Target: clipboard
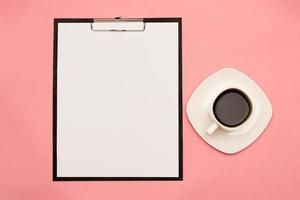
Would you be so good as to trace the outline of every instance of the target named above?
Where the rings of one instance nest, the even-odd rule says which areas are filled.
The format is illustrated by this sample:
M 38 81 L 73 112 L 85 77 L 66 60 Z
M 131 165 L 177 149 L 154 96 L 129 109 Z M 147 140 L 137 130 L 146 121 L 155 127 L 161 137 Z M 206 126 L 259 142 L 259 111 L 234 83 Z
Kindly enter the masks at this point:
M 181 18 L 105 19 L 75 18 L 54 19 L 53 79 L 53 181 L 126 181 L 183 180 L 182 137 L 182 31 Z

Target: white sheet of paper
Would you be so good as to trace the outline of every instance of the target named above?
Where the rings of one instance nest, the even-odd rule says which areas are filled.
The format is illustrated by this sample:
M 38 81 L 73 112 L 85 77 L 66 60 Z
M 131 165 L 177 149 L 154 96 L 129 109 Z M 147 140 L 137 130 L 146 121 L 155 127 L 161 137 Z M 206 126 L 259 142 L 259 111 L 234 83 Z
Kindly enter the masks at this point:
M 57 177 L 179 177 L 179 101 L 178 86 L 179 82 L 178 65 L 178 23 L 155 23 L 147 22 L 145 32 L 102 32 L 92 31 L 89 23 L 58 23 L 57 77 Z

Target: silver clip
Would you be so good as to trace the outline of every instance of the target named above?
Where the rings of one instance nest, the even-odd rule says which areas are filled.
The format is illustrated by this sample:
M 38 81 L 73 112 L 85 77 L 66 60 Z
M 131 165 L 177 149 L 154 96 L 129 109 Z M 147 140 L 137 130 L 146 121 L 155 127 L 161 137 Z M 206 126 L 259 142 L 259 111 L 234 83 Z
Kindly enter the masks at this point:
M 105 31 L 124 32 L 141 32 L 145 30 L 145 23 L 143 19 L 139 18 L 125 18 L 117 17 L 115 18 L 103 18 L 93 19 L 93 21 L 94 22 L 90 23 L 92 32 L 93 31 Z

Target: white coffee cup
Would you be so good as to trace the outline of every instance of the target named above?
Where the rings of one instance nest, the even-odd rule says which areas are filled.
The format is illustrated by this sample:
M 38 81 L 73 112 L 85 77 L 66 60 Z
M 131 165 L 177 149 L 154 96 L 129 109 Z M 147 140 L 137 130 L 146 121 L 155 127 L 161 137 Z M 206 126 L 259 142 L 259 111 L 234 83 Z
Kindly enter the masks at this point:
M 213 97 L 211 102 L 208 108 L 208 113 L 211 119 L 212 119 L 212 123 L 210 124 L 206 130 L 206 133 L 210 135 L 214 133 L 216 130 L 220 128 L 228 132 L 231 132 L 238 129 L 242 127 L 245 123 L 251 116 L 252 111 L 254 106 L 251 100 L 251 98 L 249 94 L 247 94 L 247 92 L 240 88 L 234 87 L 227 87 L 222 89 Z M 240 119 L 240 122 L 234 125 L 230 125 L 222 123 L 216 116 L 216 114 L 214 110 L 215 103 L 221 99 L 222 98 L 231 93 L 231 96 L 234 95 L 236 99 L 240 99 L 240 102 L 237 102 L 241 104 L 241 102 L 244 103 L 241 107 L 244 109 L 248 109 L 248 111 L 247 115 Z M 232 107 L 233 112 L 240 114 L 236 110 L 236 109 Z M 243 101 L 243 100 L 247 102 L 247 106 Z M 230 114 L 226 114 L 228 115 L 232 115 L 232 113 Z M 228 98 L 230 97 L 227 97 L 228 101 L 229 99 Z M 244 114 L 243 112 L 241 115 Z M 229 113 L 231 112 L 226 112 Z

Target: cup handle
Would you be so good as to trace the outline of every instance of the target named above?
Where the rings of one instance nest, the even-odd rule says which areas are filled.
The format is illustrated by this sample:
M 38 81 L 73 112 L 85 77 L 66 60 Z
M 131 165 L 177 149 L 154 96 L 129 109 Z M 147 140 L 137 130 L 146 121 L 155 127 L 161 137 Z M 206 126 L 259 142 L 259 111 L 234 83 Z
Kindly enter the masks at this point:
M 206 131 L 207 134 L 210 135 L 216 131 L 219 127 L 219 125 L 215 122 L 213 122 Z

